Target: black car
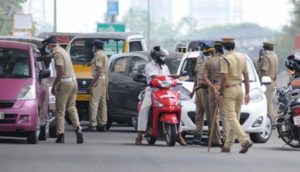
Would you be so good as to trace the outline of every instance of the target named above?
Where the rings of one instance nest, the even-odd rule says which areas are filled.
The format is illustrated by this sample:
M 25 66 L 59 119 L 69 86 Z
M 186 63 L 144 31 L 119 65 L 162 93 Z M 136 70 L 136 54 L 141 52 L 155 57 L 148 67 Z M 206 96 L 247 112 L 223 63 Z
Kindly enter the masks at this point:
M 126 53 L 114 55 L 110 58 L 109 63 L 109 90 L 108 113 L 108 129 L 111 125 L 113 121 L 122 124 L 128 124 L 133 125 L 135 129 L 137 126 L 137 118 L 138 114 L 137 110 L 138 100 L 138 96 L 143 89 L 145 89 L 146 85 L 145 83 L 138 82 L 134 80 L 134 76 L 137 76 L 138 73 L 143 73 L 143 68 L 151 59 L 149 52 L 135 52 L 131 53 Z M 174 52 L 169 55 L 166 59 L 166 63 L 168 66 L 171 73 L 175 74 L 180 63 L 183 53 Z

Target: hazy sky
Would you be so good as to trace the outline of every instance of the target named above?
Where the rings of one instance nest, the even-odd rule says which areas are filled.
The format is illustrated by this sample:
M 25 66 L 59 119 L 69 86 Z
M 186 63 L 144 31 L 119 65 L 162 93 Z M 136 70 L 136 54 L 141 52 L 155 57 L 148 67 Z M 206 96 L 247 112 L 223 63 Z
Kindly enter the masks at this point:
M 57 0 L 58 12 L 57 10 L 58 18 L 58 23 L 57 31 L 64 32 L 95 32 L 97 22 L 104 22 L 104 15 L 106 11 L 107 5 L 107 0 Z M 252 22 L 278 30 L 284 25 L 288 23 L 289 19 L 289 13 L 290 7 L 288 4 L 288 0 L 242 0 L 243 20 L 245 22 Z M 48 23 L 53 23 L 53 0 L 46 0 L 46 9 L 45 16 Z M 184 17 L 185 13 L 181 8 L 185 7 L 186 0 L 174 0 L 176 5 L 175 4 L 176 11 L 183 11 L 180 13 L 176 13 L 175 19 L 179 20 Z M 129 5 L 130 0 L 119 0 L 119 18 L 123 16 L 127 12 Z M 41 10 L 36 10 L 32 17 L 36 18 L 41 18 Z M 39 6 L 36 4 L 42 2 L 39 0 L 32 0 L 32 4 L 35 6 Z M 147 3 L 147 0 L 139 0 L 143 3 Z

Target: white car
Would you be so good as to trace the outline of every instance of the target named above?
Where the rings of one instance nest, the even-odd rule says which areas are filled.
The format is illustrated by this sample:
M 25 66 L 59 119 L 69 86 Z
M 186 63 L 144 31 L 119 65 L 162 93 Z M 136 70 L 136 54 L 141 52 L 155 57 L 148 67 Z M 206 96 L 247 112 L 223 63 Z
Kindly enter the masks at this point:
M 247 61 L 249 75 L 250 85 L 250 101 L 248 105 L 243 104 L 241 110 L 240 122 L 244 130 L 249 133 L 251 138 L 253 142 L 259 143 L 263 143 L 267 142 L 271 135 L 272 131 L 272 127 L 270 118 L 267 114 L 267 101 L 264 92 L 266 90 L 265 86 L 261 84 L 254 66 L 250 58 L 245 54 L 244 55 Z M 191 69 L 194 69 L 196 64 L 197 59 L 200 55 L 199 52 L 187 52 L 183 57 L 177 70 L 177 74 L 183 76 L 180 80 L 185 88 L 186 88 L 190 91 L 192 91 L 195 78 L 195 72 Z M 190 118 L 182 118 L 183 126 L 183 131 L 188 131 L 195 130 L 195 125 L 193 125 L 194 115 L 191 110 L 191 112 L 187 112 Z M 269 84 L 269 78 L 267 78 L 265 84 Z M 207 126 L 204 126 L 204 131 L 207 131 Z M 192 105 L 185 105 L 190 107 Z

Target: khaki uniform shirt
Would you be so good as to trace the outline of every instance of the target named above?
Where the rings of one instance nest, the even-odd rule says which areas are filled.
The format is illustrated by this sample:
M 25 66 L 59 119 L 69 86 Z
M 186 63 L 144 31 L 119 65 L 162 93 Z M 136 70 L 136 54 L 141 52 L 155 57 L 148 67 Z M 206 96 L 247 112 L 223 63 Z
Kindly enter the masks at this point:
M 96 66 L 100 67 L 101 71 L 100 77 L 101 76 L 107 76 L 108 72 L 108 58 L 105 53 L 101 50 L 98 50 L 95 54 L 93 59 L 91 63 L 92 67 L 92 76 L 95 77 L 96 73 Z
M 221 55 L 217 54 L 219 55 L 216 55 L 207 60 L 206 64 L 205 62 L 204 71 L 204 75 L 208 76 L 208 78 L 213 84 L 218 83 L 219 83 L 220 79 L 220 61 Z
M 243 77 L 243 73 L 244 75 L 248 75 L 247 63 L 245 57 L 241 54 L 234 51 L 230 51 L 226 53 L 225 52 L 225 57 L 221 58 L 220 63 L 220 73 L 223 73 L 228 75 L 228 79 L 226 84 L 231 85 L 241 83 Z
M 272 51 L 266 51 L 266 53 L 265 55 L 260 62 L 259 66 L 259 70 L 262 71 L 266 71 L 266 75 L 270 77 L 273 81 L 277 79 L 276 78 L 278 71 L 278 58 L 276 54 Z
M 56 65 L 64 67 L 63 68 L 63 78 L 68 77 L 76 76 L 74 71 L 73 66 L 71 59 L 71 58 L 64 48 L 58 46 L 54 48 L 52 53 L 55 61 Z
M 197 58 L 196 66 L 195 67 L 195 71 L 197 82 L 198 83 L 202 82 L 203 81 L 203 77 L 204 71 L 205 61 L 201 58 Z

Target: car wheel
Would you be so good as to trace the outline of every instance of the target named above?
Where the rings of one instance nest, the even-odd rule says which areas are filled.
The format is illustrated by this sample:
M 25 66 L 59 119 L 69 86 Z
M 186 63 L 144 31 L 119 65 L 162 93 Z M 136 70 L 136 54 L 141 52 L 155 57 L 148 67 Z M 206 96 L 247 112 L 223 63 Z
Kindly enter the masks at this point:
M 65 113 L 65 119 L 67 123 L 67 124 L 72 125 L 72 122 L 67 111 Z M 82 119 L 82 116 L 78 114 L 79 116 L 79 123 Z
M 271 137 L 272 131 L 272 125 L 270 116 L 268 114 L 267 119 L 266 126 L 264 132 L 260 133 L 250 133 L 251 140 L 255 143 L 266 143 L 269 139 Z
M 37 144 L 38 142 L 38 140 L 40 132 L 40 126 L 41 128 L 40 124 L 40 120 L 38 116 L 37 122 L 36 129 L 33 131 L 28 132 L 27 135 L 27 142 L 30 144 Z

